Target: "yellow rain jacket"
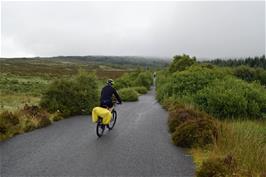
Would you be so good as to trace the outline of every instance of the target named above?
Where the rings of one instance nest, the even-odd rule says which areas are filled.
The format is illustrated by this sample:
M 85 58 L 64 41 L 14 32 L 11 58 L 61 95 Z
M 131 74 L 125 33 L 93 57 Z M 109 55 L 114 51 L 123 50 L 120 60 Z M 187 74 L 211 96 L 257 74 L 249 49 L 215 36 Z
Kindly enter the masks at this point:
M 94 109 L 93 107 L 92 114 L 92 122 L 95 123 L 99 120 L 98 119 L 99 116 L 103 118 L 103 124 L 107 125 L 108 123 L 109 125 L 112 116 L 111 112 L 107 109 L 100 107 L 95 107 Z

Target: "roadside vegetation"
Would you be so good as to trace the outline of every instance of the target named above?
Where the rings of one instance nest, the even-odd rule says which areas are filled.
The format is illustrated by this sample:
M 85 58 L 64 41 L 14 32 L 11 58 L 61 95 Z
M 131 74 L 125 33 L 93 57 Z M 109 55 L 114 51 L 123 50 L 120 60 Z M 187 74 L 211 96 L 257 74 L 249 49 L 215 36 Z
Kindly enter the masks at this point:
M 157 90 L 157 99 L 169 113 L 168 123 L 173 143 L 182 147 L 188 148 L 192 154 L 197 167 L 197 177 L 218 177 L 222 176 L 227 177 L 237 176 L 246 177 L 266 176 L 266 90 L 264 84 L 264 77 L 265 69 L 259 68 L 251 68 L 246 66 L 230 67 L 221 67 L 206 63 L 198 63 L 195 58 L 187 55 L 175 56 L 169 67 L 157 73 L 156 92 Z
M 139 69 L 131 68 L 131 64 L 123 64 L 122 60 L 113 58 L 112 61 L 119 61 L 114 65 L 111 63 L 104 64 L 101 60 L 93 64 L 85 59 L 78 59 L 77 61 L 72 58 L 66 58 L 47 59 L 1 59 L 0 93 L 1 98 L 0 117 L 0 139 L 1 141 L 12 137 L 16 135 L 47 126 L 54 122 L 74 115 L 89 114 L 94 106 L 98 105 L 101 87 L 105 84 L 107 78 L 113 78 L 119 87 L 118 91 L 121 96 L 123 101 L 137 101 L 139 95 L 147 93 L 152 83 L 151 71 L 144 69 L 147 63 L 140 60 L 138 65 Z M 123 85 L 124 81 L 128 85 Z M 104 57 L 103 61 L 107 60 Z

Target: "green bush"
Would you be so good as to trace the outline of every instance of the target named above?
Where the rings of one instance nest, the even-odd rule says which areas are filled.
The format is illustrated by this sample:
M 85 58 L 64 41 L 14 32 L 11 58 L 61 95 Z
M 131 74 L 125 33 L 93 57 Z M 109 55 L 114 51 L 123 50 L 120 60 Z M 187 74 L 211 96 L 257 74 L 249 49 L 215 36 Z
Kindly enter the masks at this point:
M 178 146 L 190 148 L 191 147 L 204 147 L 205 145 L 212 144 L 215 142 L 218 136 L 218 129 L 217 124 L 214 120 L 210 119 L 202 118 L 201 119 L 191 120 L 192 121 L 187 121 L 178 126 L 175 131 L 172 135 L 172 140 L 174 144 Z
M 146 87 L 147 90 L 149 90 L 151 85 L 152 85 L 153 81 L 152 78 L 152 74 L 149 72 L 142 72 L 140 73 L 139 73 L 135 81 L 134 82 L 135 84 L 133 85 L 138 86 L 142 86 Z
M 170 97 L 174 97 L 178 98 L 186 96 L 190 96 L 194 94 L 205 87 L 214 80 L 218 78 L 223 78 L 225 74 L 225 71 L 216 69 L 217 68 L 211 68 L 203 66 L 192 66 L 186 70 L 179 72 L 178 72 L 171 74 L 163 73 L 159 73 L 158 81 L 157 82 L 158 87 L 156 88 L 157 92 L 157 98 L 160 102 Z M 162 74 L 166 74 L 166 76 L 161 76 Z
M 262 85 L 266 85 L 266 70 L 259 68 L 252 68 L 247 66 L 241 65 L 243 66 L 239 66 L 235 68 L 234 67 L 233 73 L 235 76 L 239 78 L 250 82 L 253 81 L 259 81 Z
M 132 86 L 133 85 L 133 81 L 134 79 L 132 77 L 133 74 L 125 73 L 127 74 L 125 74 L 119 78 L 115 80 L 114 88 L 115 87 L 117 89 L 127 88 Z
M 184 55 L 180 55 L 174 56 L 173 62 L 171 64 L 169 68 L 169 71 L 173 73 L 174 72 L 178 71 L 182 71 L 196 63 L 196 58 L 194 57 L 191 58 L 189 55 L 182 54 Z
M 148 91 L 146 87 L 142 86 L 138 87 L 131 87 L 140 94 L 146 94 Z
M 40 103 L 41 107 L 46 109 L 50 112 L 61 111 L 62 115 L 67 116 L 76 114 L 89 113 L 98 103 L 99 97 L 97 84 L 95 75 L 88 75 L 83 73 L 73 79 L 69 80 L 58 80 L 52 83 L 41 99 Z
M 184 95 L 189 95 L 194 94 L 205 87 L 215 79 L 219 79 L 224 77 L 225 74 L 221 71 L 217 69 L 211 69 L 204 67 L 199 66 L 195 66 L 188 69 L 184 71 L 177 73 L 176 72 L 173 76 L 171 87 L 172 95 L 176 95 L 176 96 L 180 97 Z
M 237 176 L 239 175 L 236 175 L 237 168 L 237 164 L 235 158 L 234 158 L 230 155 L 229 155 L 225 157 L 211 158 L 210 158 L 203 162 L 202 166 L 200 168 L 198 172 L 197 170 L 197 177 L 231 177 L 235 175 Z
M 134 89 L 130 88 L 123 88 L 125 89 L 120 89 L 118 92 L 123 102 L 124 101 L 137 101 L 138 99 L 138 94 Z
M 243 117 L 252 117 L 257 118 L 261 117 L 266 111 L 266 91 L 261 85 L 254 83 L 250 84 L 238 79 L 229 76 L 225 78 L 213 81 L 210 85 L 201 90 L 194 95 L 194 99 L 195 103 L 202 107 L 205 111 L 215 116 L 220 118 Z
M 150 71 L 135 71 L 137 72 L 132 72 L 125 74 L 121 77 L 116 80 L 114 86 L 115 88 L 119 90 L 119 89 L 133 87 L 145 87 L 149 90 L 151 85 L 153 81 L 152 80 L 152 75 Z

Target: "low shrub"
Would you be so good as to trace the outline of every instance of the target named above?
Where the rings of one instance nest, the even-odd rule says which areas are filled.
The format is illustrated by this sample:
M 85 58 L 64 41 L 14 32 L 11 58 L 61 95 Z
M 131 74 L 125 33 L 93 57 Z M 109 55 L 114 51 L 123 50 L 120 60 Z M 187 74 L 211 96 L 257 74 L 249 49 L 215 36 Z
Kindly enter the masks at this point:
M 13 136 L 19 132 L 19 120 L 17 114 L 11 113 L 13 112 L 5 111 L 0 114 L 0 133 L 1 135 L 0 140 L 4 140 L 5 139 Z
M 214 120 L 210 119 L 202 118 L 201 119 L 191 120 L 192 121 L 187 121 L 178 126 L 172 136 L 173 143 L 178 146 L 185 147 L 202 147 L 209 144 L 213 144 L 216 140 L 218 136 L 218 128 L 217 124 Z
M 237 166 L 236 159 L 230 155 L 225 156 L 227 157 L 210 158 L 203 162 L 202 166 L 201 167 L 197 173 L 197 177 L 230 177 L 234 175 L 237 170 Z
M 120 89 L 118 92 L 123 102 L 124 101 L 137 101 L 138 99 L 138 94 L 134 89 L 130 88 L 123 88 L 125 89 Z
M 19 119 L 18 119 L 17 115 L 13 114 L 14 113 L 7 111 L 5 111 L 1 113 L 0 116 L 1 124 L 10 125 L 15 125 L 19 123 Z
M 146 94 L 148 92 L 147 88 L 143 86 L 138 86 L 140 87 L 132 87 L 134 90 L 140 94 Z
M 172 107 L 169 111 L 168 125 L 170 133 L 171 133 L 175 132 L 176 128 L 182 124 L 188 121 L 191 121 L 201 119 L 213 119 L 213 118 L 204 112 L 197 110 L 193 108 L 189 108 L 181 104 L 176 104 L 176 105 Z
M 50 112 L 54 112 L 59 111 L 61 112 L 63 116 L 68 116 L 78 114 L 82 114 L 86 113 L 87 114 L 98 104 L 99 96 L 97 84 L 95 75 L 88 75 L 83 73 L 71 80 L 58 80 L 52 83 L 41 99 L 40 103 L 41 107 L 46 109 Z
M 44 118 L 40 118 L 38 119 L 37 128 L 42 128 L 50 125 L 51 123 L 50 119 L 48 117 L 46 118 L 42 117 Z
M 49 118 L 50 115 L 46 111 L 41 108 L 37 106 L 31 106 L 25 105 L 23 109 L 21 110 L 20 111 L 20 115 L 24 120 L 24 124 L 23 130 L 25 130 L 27 132 L 37 128 L 42 128 L 47 126 L 51 124 L 51 120 Z

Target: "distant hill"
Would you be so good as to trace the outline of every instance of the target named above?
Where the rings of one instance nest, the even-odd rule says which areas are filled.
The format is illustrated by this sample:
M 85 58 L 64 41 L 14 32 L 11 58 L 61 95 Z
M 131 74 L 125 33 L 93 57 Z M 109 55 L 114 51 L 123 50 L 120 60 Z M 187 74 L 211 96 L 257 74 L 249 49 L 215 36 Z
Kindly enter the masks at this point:
M 170 60 L 158 58 L 135 57 L 127 56 L 123 57 L 119 56 L 58 56 L 56 57 L 46 57 L 24 58 L 0 58 L 0 67 L 1 65 L 0 73 L 7 73 L 19 75 L 41 75 L 39 76 L 48 75 L 53 75 L 57 76 L 64 75 L 71 75 L 77 73 L 79 69 L 83 69 L 89 71 L 94 71 L 100 76 L 105 76 L 110 74 L 114 75 L 114 78 L 119 76 L 126 71 L 139 69 L 161 69 L 169 64 Z
M 159 68 L 167 66 L 170 62 L 170 60 L 166 58 L 145 57 L 131 56 L 57 56 L 55 57 L 46 57 L 24 58 L 1 58 L 0 57 L 1 61 L 6 60 L 13 60 L 13 62 L 17 61 L 18 62 L 24 62 L 22 61 L 29 62 L 38 63 L 42 62 L 43 63 L 47 61 L 58 63 L 64 63 L 80 65 L 90 65 L 90 64 L 94 66 L 97 65 L 102 65 L 109 66 L 115 68 L 119 68 L 123 69 L 128 68 L 139 68 L 137 67 L 144 68 Z

